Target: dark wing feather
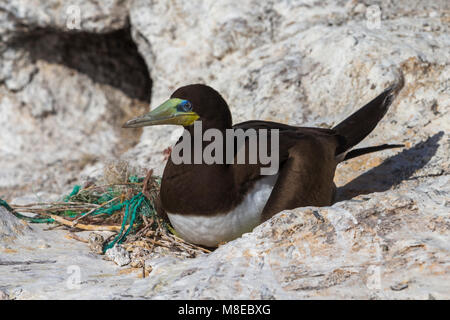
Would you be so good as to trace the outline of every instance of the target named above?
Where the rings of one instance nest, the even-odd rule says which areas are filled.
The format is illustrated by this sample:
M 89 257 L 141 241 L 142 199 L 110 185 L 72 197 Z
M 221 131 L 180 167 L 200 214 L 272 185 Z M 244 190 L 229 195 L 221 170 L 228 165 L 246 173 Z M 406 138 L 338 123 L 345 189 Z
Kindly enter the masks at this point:
M 339 144 L 341 139 L 334 130 L 322 128 L 298 127 L 274 122 L 266 121 L 252 120 L 234 125 L 232 129 L 241 129 L 245 130 L 252 129 L 258 130 L 263 129 L 279 129 L 279 168 L 282 169 L 289 157 L 290 150 L 293 146 L 298 145 L 299 141 L 304 141 L 313 139 L 316 141 L 323 141 L 330 149 L 330 153 L 334 154 L 336 149 Z M 236 179 L 236 185 L 241 186 L 245 190 L 258 179 L 261 177 L 260 169 L 267 166 L 258 162 L 257 164 L 237 164 L 233 165 L 233 169 Z M 248 139 L 247 138 L 245 147 L 247 160 L 250 148 Z M 268 145 L 268 154 L 271 154 L 270 142 Z M 268 131 L 268 137 L 270 137 L 270 131 Z M 235 157 L 237 151 L 235 148 Z M 309 151 L 305 150 L 305 154 Z

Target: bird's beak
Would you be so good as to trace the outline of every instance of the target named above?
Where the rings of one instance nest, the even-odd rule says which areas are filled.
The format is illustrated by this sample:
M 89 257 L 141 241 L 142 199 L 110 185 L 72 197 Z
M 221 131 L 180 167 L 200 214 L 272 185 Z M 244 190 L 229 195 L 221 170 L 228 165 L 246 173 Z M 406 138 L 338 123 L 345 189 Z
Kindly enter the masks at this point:
M 176 98 L 168 100 L 153 110 L 148 113 L 136 118 L 129 120 L 121 127 L 126 128 L 136 128 L 145 126 L 160 125 L 177 125 L 188 126 L 192 124 L 193 122 L 199 118 L 199 115 L 193 111 L 189 111 L 187 112 L 179 110 L 178 106 L 182 104 L 184 100 Z

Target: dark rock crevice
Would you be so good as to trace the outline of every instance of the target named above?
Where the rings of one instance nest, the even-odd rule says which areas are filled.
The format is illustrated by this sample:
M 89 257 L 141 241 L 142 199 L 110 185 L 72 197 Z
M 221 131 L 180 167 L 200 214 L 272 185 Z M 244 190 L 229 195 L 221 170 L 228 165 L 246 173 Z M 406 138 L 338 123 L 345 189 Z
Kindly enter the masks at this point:
M 125 93 L 128 97 L 149 103 L 151 95 L 152 81 L 147 66 L 131 36 L 129 27 L 115 31 L 101 34 L 80 31 L 69 32 L 47 28 L 38 28 L 26 34 L 18 35 L 10 41 L 10 45 L 18 49 L 24 49 L 29 52 L 32 61 L 43 60 L 49 63 L 63 65 L 87 76 L 97 83 L 105 84 L 118 89 Z
M 130 25 L 125 28 L 105 33 L 94 33 L 83 31 L 70 31 L 51 28 L 36 28 L 23 33 L 17 34 L 6 44 L 17 52 L 23 52 L 18 57 L 26 56 L 26 63 L 32 65 L 35 71 L 25 85 L 30 85 L 35 75 L 45 70 L 38 70 L 47 66 L 62 66 L 55 72 L 60 72 L 63 77 L 77 77 L 80 82 L 87 76 L 93 83 L 82 84 L 73 90 L 79 90 L 78 96 L 88 96 L 97 92 L 103 94 L 107 100 L 108 110 L 103 120 L 114 128 L 120 138 L 113 155 L 117 156 L 137 144 L 143 129 L 125 130 L 120 127 L 127 120 L 146 111 L 151 99 L 152 81 L 146 64 L 131 36 Z M 54 104 L 60 107 L 53 106 L 49 112 L 40 112 L 38 117 L 31 111 L 33 117 L 42 119 L 56 114 L 56 109 L 64 112 L 69 108 L 80 108 L 78 101 L 68 97 L 60 96 Z M 46 80 L 31 85 L 44 89 L 48 88 L 51 97 L 60 85 L 58 78 L 54 78 L 47 73 Z M 16 64 L 21 65 L 24 60 L 19 60 Z M 89 87 L 88 93 L 82 90 Z M 63 88 L 67 91 L 71 88 Z

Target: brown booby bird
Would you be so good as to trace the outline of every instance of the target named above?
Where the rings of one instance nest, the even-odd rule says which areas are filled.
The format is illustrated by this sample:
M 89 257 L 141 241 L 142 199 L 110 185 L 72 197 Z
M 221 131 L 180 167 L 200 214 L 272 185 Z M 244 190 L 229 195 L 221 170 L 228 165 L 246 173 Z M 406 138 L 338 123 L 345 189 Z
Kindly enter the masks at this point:
M 333 179 L 337 165 L 341 162 L 371 152 L 403 146 L 387 144 L 359 149 L 351 149 L 371 132 L 387 111 L 401 85 L 392 86 L 340 123 L 331 129 L 293 126 L 274 122 L 254 120 L 233 125 L 230 111 L 226 102 L 218 92 L 206 85 L 194 84 L 178 88 L 166 102 L 145 115 L 131 120 L 123 125 L 127 128 L 132 128 L 155 125 L 181 125 L 186 130 L 173 149 L 183 143 L 192 142 L 193 148 L 183 148 L 178 155 L 186 161 L 173 161 L 173 151 L 165 167 L 161 183 L 158 214 L 167 217 L 178 234 L 188 242 L 211 247 L 236 238 L 283 210 L 309 206 L 327 206 L 332 204 L 336 188 Z M 198 138 L 210 129 L 226 137 L 231 133 L 233 145 L 231 149 L 224 145 L 211 153 L 213 157 L 224 157 L 223 161 L 197 163 L 194 159 L 218 139 L 216 135 L 214 139 Z M 250 162 L 252 146 L 264 140 L 277 142 L 275 147 L 268 142 L 267 152 L 277 157 L 278 170 L 270 175 L 262 174 L 262 169 L 267 163 L 258 158 L 256 162 Z M 245 157 L 244 163 L 235 161 L 243 147 Z M 236 133 L 253 132 L 245 136 L 240 145 Z M 258 140 L 252 140 L 252 133 Z

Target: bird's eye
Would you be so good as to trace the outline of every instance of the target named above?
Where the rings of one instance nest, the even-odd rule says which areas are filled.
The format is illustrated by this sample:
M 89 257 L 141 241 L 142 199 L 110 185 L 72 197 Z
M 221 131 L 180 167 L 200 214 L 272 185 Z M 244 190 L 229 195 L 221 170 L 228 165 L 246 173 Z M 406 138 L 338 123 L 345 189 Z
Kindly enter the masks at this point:
M 177 109 L 179 110 L 177 111 L 188 112 L 192 110 L 192 104 L 188 101 L 186 100 L 184 101 L 179 105 Z

